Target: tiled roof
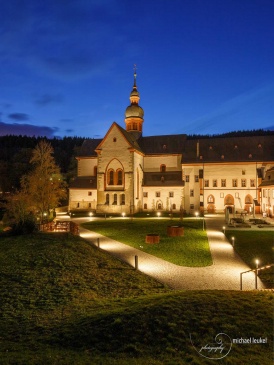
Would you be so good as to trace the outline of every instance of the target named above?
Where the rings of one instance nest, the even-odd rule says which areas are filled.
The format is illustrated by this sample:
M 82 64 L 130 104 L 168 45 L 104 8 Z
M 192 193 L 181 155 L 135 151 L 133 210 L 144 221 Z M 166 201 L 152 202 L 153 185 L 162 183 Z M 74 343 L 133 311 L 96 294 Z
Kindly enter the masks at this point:
M 96 176 L 79 176 L 81 177 L 76 177 L 70 184 L 70 189 L 97 189 L 97 180 Z
M 182 171 L 169 171 L 167 172 L 145 172 L 144 175 L 143 185 L 146 186 L 184 186 L 184 182 L 182 180 Z
M 183 150 L 186 140 L 187 135 L 183 134 L 176 135 L 165 135 L 155 136 L 141 137 L 137 140 L 142 150 L 146 154 L 181 154 Z
M 102 140 L 103 139 L 88 139 L 84 141 L 79 152 L 78 156 L 81 157 L 86 157 L 97 156 L 97 154 L 95 151 L 95 150 L 99 144 Z
M 211 137 L 199 139 L 188 139 L 185 144 L 185 147 L 182 158 L 182 163 L 205 162 L 226 162 L 241 161 L 245 162 L 252 161 L 274 161 L 274 136 L 270 135 L 265 136 L 257 136 L 235 137 Z

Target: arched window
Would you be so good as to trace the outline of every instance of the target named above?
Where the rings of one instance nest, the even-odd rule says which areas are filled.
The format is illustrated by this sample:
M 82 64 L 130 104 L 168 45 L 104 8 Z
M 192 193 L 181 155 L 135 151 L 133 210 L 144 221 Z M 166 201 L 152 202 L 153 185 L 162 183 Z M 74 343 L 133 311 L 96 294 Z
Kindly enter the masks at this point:
M 224 205 L 234 205 L 234 199 L 232 195 L 230 194 L 229 194 L 225 196 Z
M 109 194 L 106 194 L 106 199 L 105 204 L 108 205 L 109 205 Z
M 167 165 L 163 164 L 161 165 L 160 166 L 160 171 L 162 172 L 166 172 L 166 166 Z
M 209 195 L 207 201 L 209 203 L 214 204 L 215 200 L 213 195 Z
M 114 172 L 111 168 L 109 171 L 108 169 L 108 185 L 113 185 L 114 183 Z
M 174 209 L 175 211 L 176 207 L 176 204 L 173 203 L 172 205 L 172 209 Z
M 117 194 L 114 194 L 113 199 L 113 205 L 117 205 Z
M 253 200 L 252 196 L 248 194 L 247 196 L 246 194 L 245 200 L 245 204 L 252 204 Z
M 147 203 L 144 204 L 144 209 L 147 209 Z
M 120 205 L 125 205 L 125 194 L 121 194 L 120 197 Z
M 123 183 L 123 175 L 122 170 L 117 170 L 116 175 L 117 173 L 117 185 L 122 185 Z
M 158 203 L 157 206 L 157 210 L 162 210 L 162 203 Z

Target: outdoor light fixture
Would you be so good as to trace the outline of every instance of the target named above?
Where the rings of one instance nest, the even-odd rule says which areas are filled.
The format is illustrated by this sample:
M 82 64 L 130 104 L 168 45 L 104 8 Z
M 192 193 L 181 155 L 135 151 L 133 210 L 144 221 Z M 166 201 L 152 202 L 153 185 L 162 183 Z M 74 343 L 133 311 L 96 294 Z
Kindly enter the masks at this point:
M 125 213 L 123 211 L 122 216 L 123 217 L 125 217 Z
M 198 217 L 199 213 L 197 212 L 195 212 L 196 219 Z
M 255 276 L 255 289 L 259 288 L 258 287 L 258 267 L 259 261 L 257 258 L 255 261 L 256 265 Z
M 161 213 L 159 212 L 157 212 L 157 216 L 160 217 Z
M 89 212 L 89 217 L 92 217 L 93 215 L 93 213 L 91 212 Z
M 232 245 L 234 248 L 235 237 L 232 237 Z
M 225 228 L 227 227 L 223 226 L 223 232 L 225 235 Z

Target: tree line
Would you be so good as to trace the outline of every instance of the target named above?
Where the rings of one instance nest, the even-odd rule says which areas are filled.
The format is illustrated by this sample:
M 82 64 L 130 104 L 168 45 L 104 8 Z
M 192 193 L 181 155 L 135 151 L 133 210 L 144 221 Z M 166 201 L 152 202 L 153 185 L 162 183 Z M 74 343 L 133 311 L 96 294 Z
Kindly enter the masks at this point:
M 53 157 L 57 166 L 59 167 L 64 179 L 68 184 L 71 177 L 76 175 L 77 164 L 75 158 L 85 138 L 81 137 L 65 137 L 62 139 L 55 138 L 51 139 L 47 139 L 46 137 L 35 137 L 7 135 L 8 136 L 0 136 L 0 193 L 8 192 L 12 193 L 20 188 L 20 181 L 22 176 L 30 172 L 32 168 L 30 161 L 32 157 L 32 151 L 41 141 L 45 141 L 49 143 L 53 150 Z

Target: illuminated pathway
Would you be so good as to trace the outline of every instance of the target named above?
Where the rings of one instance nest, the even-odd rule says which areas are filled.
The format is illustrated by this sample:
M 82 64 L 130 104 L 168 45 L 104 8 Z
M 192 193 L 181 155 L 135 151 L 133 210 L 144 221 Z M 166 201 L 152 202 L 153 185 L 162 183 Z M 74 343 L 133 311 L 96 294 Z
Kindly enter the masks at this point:
M 205 289 L 234 290 L 240 290 L 240 273 L 250 269 L 235 252 L 232 246 L 228 241 L 222 232 L 222 227 L 224 223 L 224 218 L 216 216 L 207 216 L 205 219 L 208 238 L 213 261 L 213 265 L 199 268 L 186 267 L 178 266 L 134 248 L 103 236 L 99 234 L 80 227 L 80 236 L 96 245 L 98 237 L 100 241 L 100 248 L 109 252 L 134 267 L 136 254 L 138 257 L 138 269 L 175 289 L 201 290 Z M 252 272 L 243 275 L 243 290 L 250 290 L 255 289 L 255 274 Z M 258 277 L 258 289 L 265 288 Z M 87 219 L 75 219 L 76 223 L 81 223 Z

